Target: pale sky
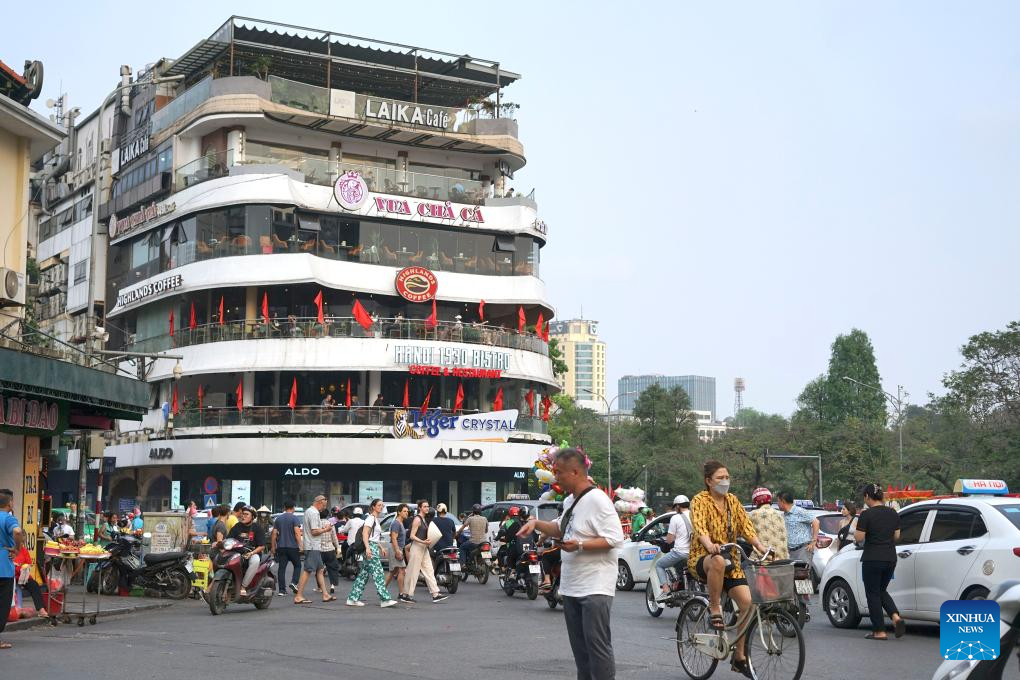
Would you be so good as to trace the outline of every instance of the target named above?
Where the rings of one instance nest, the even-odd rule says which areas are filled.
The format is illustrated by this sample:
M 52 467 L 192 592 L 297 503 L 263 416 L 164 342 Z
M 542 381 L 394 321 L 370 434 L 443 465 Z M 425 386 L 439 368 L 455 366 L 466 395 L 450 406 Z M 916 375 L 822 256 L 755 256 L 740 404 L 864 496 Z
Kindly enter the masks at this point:
M 559 318 L 595 318 L 608 348 L 610 398 L 621 375 L 643 373 L 715 375 L 720 416 L 731 414 L 733 377 L 747 379 L 746 406 L 789 415 L 804 384 L 826 369 L 830 344 L 837 334 L 858 326 L 871 336 L 886 389 L 903 384 L 916 404 L 940 387 L 941 375 L 959 364 L 958 348 L 974 333 L 1002 328 L 1015 314 L 1020 190 L 1020 41 L 1020 4 L 1009 2 L 604 3 L 600 2 L 392 3 L 251 2 L 175 2 L 163 5 L 111 3 L 29 3 L 18 7 L 18 30 L 4 29 L 0 58 L 20 71 L 24 59 L 41 59 L 46 69 L 42 101 L 63 92 L 87 114 L 117 82 L 120 63 L 139 68 L 164 56 L 176 59 L 233 13 L 498 60 L 524 78 L 504 91 L 516 103 L 528 165 L 512 182 L 518 190 L 536 189 L 541 215 L 550 228 L 541 271 Z

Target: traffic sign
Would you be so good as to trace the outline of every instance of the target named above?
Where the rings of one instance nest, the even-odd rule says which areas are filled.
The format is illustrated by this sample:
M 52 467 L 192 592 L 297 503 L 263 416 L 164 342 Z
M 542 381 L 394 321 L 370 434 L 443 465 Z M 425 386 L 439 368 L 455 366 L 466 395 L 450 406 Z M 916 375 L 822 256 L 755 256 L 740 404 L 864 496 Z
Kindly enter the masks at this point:
M 205 494 L 216 494 L 219 489 L 219 485 L 218 480 L 214 477 L 210 476 L 205 479 L 203 486 L 203 490 Z
M 209 509 L 217 505 L 217 498 L 215 494 L 206 494 L 204 497 L 204 508 Z

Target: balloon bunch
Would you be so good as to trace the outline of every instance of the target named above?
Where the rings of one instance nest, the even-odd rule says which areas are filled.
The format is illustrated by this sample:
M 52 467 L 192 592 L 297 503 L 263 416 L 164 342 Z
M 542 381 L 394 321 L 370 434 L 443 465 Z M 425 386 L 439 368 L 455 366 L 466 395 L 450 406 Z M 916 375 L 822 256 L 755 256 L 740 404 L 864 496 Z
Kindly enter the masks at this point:
M 633 514 L 638 512 L 645 504 L 645 491 L 636 487 L 631 488 L 617 488 L 615 495 L 618 499 L 615 503 L 614 506 L 618 512 L 628 514 Z
M 560 449 L 569 447 L 568 442 L 564 441 L 558 446 L 554 446 L 544 449 L 533 465 L 532 471 L 538 481 L 542 486 L 542 492 L 538 500 L 549 500 L 562 501 L 566 495 L 560 485 L 556 483 L 555 476 L 552 470 L 556 454 Z M 591 468 L 591 460 L 585 454 L 585 461 L 586 467 Z

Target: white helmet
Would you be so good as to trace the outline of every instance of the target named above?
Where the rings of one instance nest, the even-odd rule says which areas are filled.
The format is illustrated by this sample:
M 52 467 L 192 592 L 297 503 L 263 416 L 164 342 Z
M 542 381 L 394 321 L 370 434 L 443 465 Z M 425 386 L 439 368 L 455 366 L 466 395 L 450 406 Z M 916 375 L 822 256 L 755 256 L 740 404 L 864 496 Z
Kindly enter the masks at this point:
M 354 515 L 357 516 L 363 515 L 363 509 L 360 507 L 356 507 L 353 512 Z
M 672 505 L 685 504 L 690 502 L 686 495 L 681 494 L 676 496 L 673 500 Z

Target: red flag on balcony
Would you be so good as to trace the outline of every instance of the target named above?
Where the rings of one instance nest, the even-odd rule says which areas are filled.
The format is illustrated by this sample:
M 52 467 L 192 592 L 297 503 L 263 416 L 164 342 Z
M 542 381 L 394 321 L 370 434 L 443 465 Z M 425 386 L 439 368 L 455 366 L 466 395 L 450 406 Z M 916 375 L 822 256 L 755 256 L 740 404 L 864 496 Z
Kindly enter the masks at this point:
M 367 311 L 357 298 L 355 299 L 352 310 L 353 317 L 366 331 L 370 331 L 373 324 L 373 320 Z
M 552 402 L 548 395 L 544 395 L 541 401 L 542 411 L 542 419 L 545 421 L 549 421 L 550 417 L 550 413 Z
M 192 301 L 190 307 L 190 311 L 189 327 L 192 331 L 197 327 L 196 314 L 194 302 Z
M 317 321 L 320 325 L 324 325 L 323 302 L 323 296 L 321 288 L 317 295 L 315 296 L 314 301 L 317 307 Z
M 409 408 L 409 380 L 405 378 L 405 386 L 402 406 L 405 408 Z
M 501 386 L 498 390 L 492 403 L 492 411 L 498 411 L 503 410 L 503 389 Z
M 238 385 L 236 392 L 236 406 L 238 411 L 243 411 L 243 377 Z
M 464 401 L 464 390 L 462 382 L 458 381 L 458 387 L 455 399 L 454 410 L 455 413 L 462 410 Z
M 536 324 L 536 334 L 539 338 L 543 338 L 544 316 L 540 310 Z
M 221 295 L 221 298 L 219 304 L 219 325 L 225 325 L 224 304 L 224 296 Z
M 534 416 L 535 412 L 534 397 L 535 397 L 533 387 L 525 396 L 525 400 L 529 407 L 531 416 Z
M 347 379 L 346 398 L 346 407 L 350 410 L 352 402 L 351 395 L 351 383 L 350 378 Z
M 203 408 L 204 389 L 202 383 L 198 387 L 197 397 L 198 399 L 198 406 L 200 410 Z
M 174 337 L 175 324 L 174 319 L 174 312 L 171 307 L 169 314 L 169 333 L 171 337 Z
M 518 319 L 518 331 L 521 335 L 525 332 L 526 326 L 526 316 L 524 311 L 523 306 L 519 306 Z
M 432 387 L 430 387 L 427 392 L 425 399 L 421 408 L 421 414 L 424 415 L 427 411 L 429 402 L 431 397 Z
M 437 316 L 436 301 L 433 297 L 432 304 L 432 311 L 429 317 L 426 318 L 425 323 L 425 328 L 435 328 L 437 325 Z
M 481 300 L 478 306 L 478 313 L 479 321 L 484 321 L 484 313 L 485 301 Z
M 266 291 L 264 293 L 262 304 L 262 312 L 263 320 L 266 325 L 269 325 L 270 321 L 269 314 L 268 295 Z
M 289 407 L 292 409 L 296 408 L 297 402 L 297 382 L 296 375 L 293 379 L 292 387 L 288 403 Z
M 550 328 L 550 323 L 548 320 L 545 324 L 544 330 L 542 332 L 542 337 L 545 342 L 549 344 L 550 336 L 549 338 Z
M 179 414 L 178 387 L 176 382 L 173 387 L 171 409 L 172 413 L 175 415 Z

